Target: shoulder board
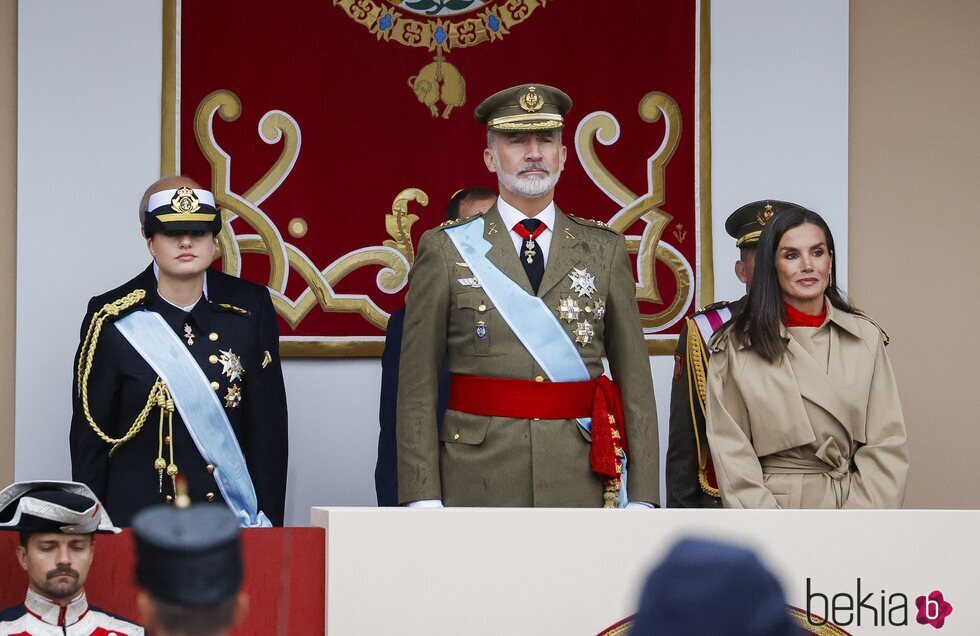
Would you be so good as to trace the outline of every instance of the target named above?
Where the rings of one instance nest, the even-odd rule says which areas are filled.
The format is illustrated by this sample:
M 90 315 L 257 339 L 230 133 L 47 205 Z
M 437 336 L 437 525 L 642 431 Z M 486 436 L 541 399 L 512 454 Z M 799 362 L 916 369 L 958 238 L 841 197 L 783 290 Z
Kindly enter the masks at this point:
M 699 313 L 721 308 L 725 308 L 732 304 L 728 301 L 720 301 L 710 304 L 702 309 Z
M 240 315 L 250 315 L 249 311 L 240 307 L 225 303 L 219 303 L 215 305 L 219 308 L 236 313 Z
M 457 219 L 447 220 L 440 224 L 436 229 L 442 229 L 456 226 L 465 224 L 471 222 L 476 219 L 482 216 L 478 214 L 466 219 Z
M 569 218 L 580 225 L 588 227 L 597 227 L 616 233 L 618 233 L 606 223 L 598 220 L 580 217 L 570 214 L 566 214 Z

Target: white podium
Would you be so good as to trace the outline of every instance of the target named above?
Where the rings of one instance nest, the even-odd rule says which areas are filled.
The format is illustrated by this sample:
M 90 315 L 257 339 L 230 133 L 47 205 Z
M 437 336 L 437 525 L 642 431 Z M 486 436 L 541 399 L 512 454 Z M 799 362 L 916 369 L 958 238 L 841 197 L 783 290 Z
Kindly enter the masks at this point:
M 689 534 L 753 547 L 782 582 L 789 604 L 806 610 L 809 588 L 811 612 L 833 620 L 851 634 L 901 633 L 936 634 L 934 627 L 917 623 L 916 598 L 939 590 L 954 609 L 938 634 L 980 634 L 980 511 L 804 511 L 505 509 L 312 508 L 312 523 L 326 529 L 326 634 L 333 635 L 448 634 L 485 635 L 520 634 L 595 635 L 633 613 L 646 575 L 676 540 Z

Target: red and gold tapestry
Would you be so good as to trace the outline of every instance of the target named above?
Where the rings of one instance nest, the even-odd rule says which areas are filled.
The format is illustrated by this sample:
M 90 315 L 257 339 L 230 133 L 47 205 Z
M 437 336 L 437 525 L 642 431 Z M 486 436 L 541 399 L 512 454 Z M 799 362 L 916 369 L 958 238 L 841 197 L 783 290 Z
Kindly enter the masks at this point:
M 254 0 L 164 1 L 163 174 L 184 173 L 212 188 L 223 211 L 219 264 L 224 271 L 269 285 L 279 315 L 283 355 L 380 355 L 388 315 L 401 306 L 420 233 L 444 220 L 446 203 L 457 190 L 473 186 L 497 187 L 482 161 L 486 132 L 473 118 L 473 107 L 495 91 L 526 81 L 561 87 L 575 101 L 563 133 L 569 156 L 555 199 L 565 212 L 605 221 L 626 235 L 635 260 L 641 314 L 651 353 L 671 353 L 684 316 L 712 298 L 709 141 L 708 0 L 648 0 L 632 2 L 569 0 L 294 0 L 277 4 Z

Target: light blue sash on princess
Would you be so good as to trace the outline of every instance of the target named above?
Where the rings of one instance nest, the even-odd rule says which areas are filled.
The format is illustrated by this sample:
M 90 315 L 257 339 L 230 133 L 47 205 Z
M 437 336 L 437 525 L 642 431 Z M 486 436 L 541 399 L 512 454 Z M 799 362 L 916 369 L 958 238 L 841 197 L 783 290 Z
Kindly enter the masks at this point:
M 484 238 L 484 218 L 478 218 L 471 222 L 444 230 L 502 317 L 526 349 L 553 382 L 571 382 L 590 381 L 591 377 L 578 350 L 554 314 L 541 298 L 531 295 L 496 267 L 486 256 L 493 245 Z M 624 456 L 620 500 L 620 506 L 624 508 L 627 502 L 626 489 L 626 459 Z M 583 429 L 591 435 L 591 417 L 577 419 Z
M 158 313 L 143 310 L 134 312 L 115 322 L 116 327 L 166 384 L 184 423 L 202 457 L 207 463 L 215 466 L 214 477 L 226 503 L 237 516 L 242 527 L 271 527 L 271 522 L 262 511 L 258 510 L 257 496 L 246 465 L 245 459 L 224 409 L 204 373 L 176 334 Z

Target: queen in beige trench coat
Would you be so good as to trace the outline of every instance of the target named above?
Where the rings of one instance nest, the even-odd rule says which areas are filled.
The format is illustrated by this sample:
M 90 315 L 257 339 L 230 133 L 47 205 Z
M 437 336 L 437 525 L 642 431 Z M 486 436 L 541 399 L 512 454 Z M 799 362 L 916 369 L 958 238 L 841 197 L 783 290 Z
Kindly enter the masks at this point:
M 833 237 L 822 217 L 808 210 L 791 210 L 768 220 L 757 251 L 756 270 L 745 313 L 715 337 L 708 372 L 707 432 L 724 507 L 735 508 L 898 508 L 903 504 L 908 467 L 907 436 L 895 379 L 885 348 L 887 340 L 878 326 L 849 304 L 836 287 Z

